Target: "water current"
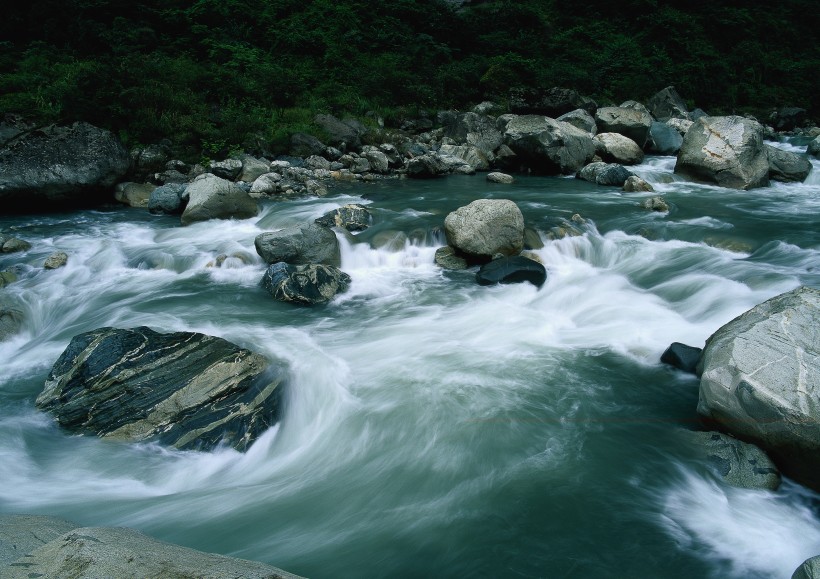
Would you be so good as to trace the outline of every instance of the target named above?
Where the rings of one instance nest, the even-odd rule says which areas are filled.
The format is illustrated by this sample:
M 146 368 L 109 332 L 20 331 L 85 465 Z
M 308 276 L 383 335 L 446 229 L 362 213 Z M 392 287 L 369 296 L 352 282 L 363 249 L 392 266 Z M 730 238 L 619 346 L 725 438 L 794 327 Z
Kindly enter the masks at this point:
M 155 537 L 202 550 L 259 560 L 308 577 L 787 577 L 806 558 L 820 553 L 820 497 L 787 480 L 777 492 L 731 488 L 709 471 L 679 433 L 697 427 L 697 379 L 659 364 L 659 356 L 673 340 L 699 346 L 723 323 L 776 294 L 804 285 L 820 286 L 820 162 L 803 184 L 781 184 L 746 192 L 684 182 L 673 174 L 674 157 L 651 157 L 633 170 L 652 183 L 658 193 L 628 193 L 564 177 L 519 177 L 513 185 L 489 184 L 482 175 L 339 185 L 327 197 L 265 202 L 254 219 L 213 221 L 180 227 L 178 219 L 120 207 L 48 215 L 0 216 L 0 229 L 33 243 L 28 254 L 0 256 L 0 269 L 16 266 L 20 280 L 1 291 L 26 316 L 22 332 L 0 345 L 0 512 L 55 515 L 89 526 L 131 526 Z M 74 335 L 103 326 L 134 327 L 140 324 L 162 331 L 189 330 L 216 335 L 290 364 L 284 419 L 243 454 L 227 449 L 209 453 L 173 451 L 149 444 L 113 443 L 65 433 L 33 406 L 49 369 Z M 375 220 L 370 230 L 342 239 L 342 269 L 352 276 L 352 289 L 322 308 L 300 308 L 275 302 L 258 286 L 265 267 L 252 245 L 258 233 L 306 222 L 351 201 L 367 204 Z M 477 198 L 512 198 L 546 243 L 536 253 L 549 272 L 546 285 L 477 286 L 473 272 L 445 272 L 432 263 L 446 213 Z M 585 219 L 575 235 L 551 240 L 549 232 L 578 213 Z M 638 207 L 643 198 L 662 193 L 671 209 L 661 214 Z M 43 271 L 42 261 L 56 249 L 70 254 L 66 268 Z M 236 255 L 219 267 L 208 267 L 218 254 Z

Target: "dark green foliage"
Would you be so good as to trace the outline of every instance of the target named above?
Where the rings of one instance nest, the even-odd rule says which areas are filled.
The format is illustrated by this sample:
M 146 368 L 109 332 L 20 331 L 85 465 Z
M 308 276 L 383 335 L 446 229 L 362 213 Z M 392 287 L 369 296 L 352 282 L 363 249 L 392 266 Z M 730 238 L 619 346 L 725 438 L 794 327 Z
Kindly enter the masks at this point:
M 729 0 L 627 0 L 620 2 L 589 0 L 581 5 L 567 0 L 489 0 L 456 12 L 437 0 L 397 0 L 377 3 L 363 0 L 134 0 L 42 0 L 11 3 L 4 11 L 0 31 L 0 112 L 18 112 L 42 122 L 81 119 L 116 130 L 130 143 L 154 142 L 166 136 L 191 157 L 202 156 L 206 144 L 222 143 L 225 149 L 244 147 L 251 141 L 286 147 L 291 132 L 309 129 L 309 120 L 315 112 L 363 114 L 389 107 L 463 107 L 487 98 L 504 100 L 510 87 L 570 86 L 603 102 L 644 99 L 670 83 L 692 104 L 713 112 L 749 112 L 765 115 L 776 107 L 791 105 L 808 109 L 812 118 L 820 115 L 820 51 L 814 38 L 820 19 L 812 1 L 792 0 L 767 5 Z

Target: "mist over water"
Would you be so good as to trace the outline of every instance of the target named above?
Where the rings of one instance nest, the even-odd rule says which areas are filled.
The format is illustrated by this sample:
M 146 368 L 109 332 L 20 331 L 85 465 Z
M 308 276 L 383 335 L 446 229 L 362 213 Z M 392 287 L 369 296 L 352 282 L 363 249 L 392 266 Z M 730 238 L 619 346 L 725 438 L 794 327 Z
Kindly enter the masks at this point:
M 327 198 L 268 202 L 256 219 L 205 222 L 181 228 L 177 220 L 123 207 L 50 216 L 0 217 L 0 229 L 33 243 L 26 256 L 0 256 L 0 269 L 16 266 L 19 280 L 3 290 L 3 300 L 24 312 L 24 330 L 0 347 L 0 511 L 61 516 L 83 525 L 128 525 L 160 538 L 207 551 L 260 560 L 308 577 L 412 576 L 789 577 L 802 560 L 820 552 L 817 496 L 789 482 L 778 492 L 728 489 L 701 464 L 678 435 L 683 428 L 697 428 L 697 380 L 659 365 L 659 356 L 673 340 L 700 346 L 719 326 L 764 300 L 802 284 L 820 287 L 819 183 L 817 162 L 807 182 L 744 192 L 684 182 L 672 173 L 675 158 L 652 157 L 633 170 L 655 186 L 657 193 L 628 193 L 572 179 L 521 177 L 511 186 L 488 184 L 482 176 L 338 186 Z M 113 443 L 64 433 L 33 407 L 49 369 L 74 335 L 103 326 L 132 327 L 142 324 L 161 331 L 197 331 L 219 336 L 290 365 L 283 420 L 243 454 L 225 448 L 212 453 L 181 452 L 150 445 Z M 326 306 L 310 309 L 274 302 L 258 285 L 265 268 L 252 243 L 258 233 L 304 223 L 351 201 L 369 205 L 374 226 L 356 235 L 341 235 L 342 267 L 352 278 L 351 289 Z M 477 286 L 472 272 L 445 272 L 432 263 L 446 213 L 477 198 L 512 198 L 546 244 L 535 252 L 549 272 L 546 285 Z M 575 235 L 551 240 L 550 231 L 577 213 L 584 218 Z M 663 194 L 671 210 L 661 215 L 638 207 L 644 197 Z M 41 262 L 56 249 L 70 254 L 65 268 L 45 272 Z M 220 268 L 213 265 L 219 254 L 230 256 Z

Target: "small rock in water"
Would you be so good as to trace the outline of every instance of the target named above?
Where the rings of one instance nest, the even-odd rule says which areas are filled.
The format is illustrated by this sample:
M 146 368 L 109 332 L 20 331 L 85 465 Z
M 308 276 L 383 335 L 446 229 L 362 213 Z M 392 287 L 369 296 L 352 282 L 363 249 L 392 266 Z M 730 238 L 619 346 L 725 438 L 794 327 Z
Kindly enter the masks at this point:
M 316 219 L 315 223 L 328 227 L 336 226 L 351 231 L 363 231 L 369 227 L 371 220 L 371 215 L 365 206 L 358 204 L 349 204 L 332 211 L 331 211 Z
M 673 342 L 664 352 L 659 360 L 663 363 L 669 365 L 688 373 L 695 374 L 697 365 L 700 359 L 703 349 L 686 345 L 678 342 Z
M 636 175 L 632 175 L 625 180 L 623 187 L 623 191 L 628 192 L 654 192 L 652 185 Z
M 11 283 L 15 282 L 18 278 L 13 272 L 9 271 L 2 271 L 0 274 L 0 289 L 1 289 Z
M 477 282 L 481 285 L 490 285 L 529 282 L 540 288 L 546 280 L 547 274 L 545 267 L 539 263 L 524 256 L 513 256 L 495 259 L 481 267 L 476 276 Z
M 263 287 L 277 300 L 302 305 L 314 305 L 326 303 L 337 294 L 347 290 L 351 281 L 350 276 L 333 266 L 320 264 L 292 265 L 280 261 L 269 266 L 262 280 Z
M 5 253 L 13 253 L 26 251 L 31 248 L 31 244 L 25 241 L 15 237 L 7 236 L 0 234 L 0 252 Z
M 660 196 L 656 196 L 654 197 L 648 198 L 642 201 L 641 206 L 646 209 L 658 212 L 669 212 L 669 207 L 664 198 Z
M 43 267 L 51 270 L 56 269 L 62 267 L 66 265 L 68 259 L 68 255 L 64 252 L 55 252 L 45 260 Z
M 486 177 L 487 181 L 494 183 L 505 184 L 510 184 L 514 182 L 514 177 L 508 174 L 500 172 L 489 172 Z

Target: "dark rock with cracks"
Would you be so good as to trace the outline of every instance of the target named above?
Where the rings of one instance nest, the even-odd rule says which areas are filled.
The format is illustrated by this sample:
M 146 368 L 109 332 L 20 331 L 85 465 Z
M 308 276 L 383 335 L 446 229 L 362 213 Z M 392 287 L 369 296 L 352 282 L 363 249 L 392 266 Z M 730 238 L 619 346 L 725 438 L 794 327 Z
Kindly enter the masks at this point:
M 513 117 L 506 125 L 504 133 L 504 142 L 516 155 L 516 160 L 535 172 L 545 174 L 573 174 L 590 161 L 595 156 L 595 144 L 590 134 L 570 124 L 547 117 L 532 115 Z
M 339 227 L 351 231 L 363 231 L 369 227 L 372 219 L 371 214 L 365 206 L 358 204 L 348 204 L 325 214 L 321 217 L 316 219 L 314 223 L 327 227 Z
M 37 407 L 52 414 L 60 426 L 74 433 L 92 434 L 109 439 L 138 442 L 155 441 L 181 449 L 210 450 L 221 444 L 243 451 L 277 420 L 281 387 L 285 371 L 282 363 L 271 363 L 262 356 L 237 346 L 221 338 L 190 332 L 158 333 L 146 327 L 123 329 L 105 327 L 75 336 L 54 365 L 36 402 Z
M 336 295 L 347 290 L 351 281 L 350 276 L 333 266 L 320 264 L 292 265 L 281 262 L 270 265 L 266 271 L 261 284 L 276 300 L 302 305 L 315 305 L 329 302 Z
M 547 274 L 545 267 L 541 264 L 531 259 L 521 256 L 512 256 L 494 259 L 480 268 L 476 275 L 476 281 L 481 285 L 507 284 L 529 282 L 540 288 L 546 280 Z
M 576 177 L 603 186 L 610 186 L 623 187 L 628 178 L 635 175 L 621 165 L 616 163 L 593 162 L 585 166 L 577 173 Z
M 660 359 L 661 362 L 688 373 L 695 374 L 697 366 L 702 353 L 702 349 L 677 342 L 673 342 L 664 352 Z
M 689 119 L 686 103 L 673 86 L 668 86 L 651 97 L 648 102 L 648 108 L 653 117 L 659 121 L 665 121 L 671 118 Z
M 770 145 L 765 145 L 769 166 L 769 175 L 770 179 L 784 182 L 803 182 L 808 176 L 812 169 L 811 163 L 806 156 L 797 153 L 786 151 Z
M 309 223 L 272 232 L 262 233 L 256 237 L 254 243 L 257 253 L 269 264 L 283 262 L 295 265 L 302 265 L 317 263 L 336 266 L 340 265 L 340 249 L 338 240 L 333 231 L 317 223 Z

